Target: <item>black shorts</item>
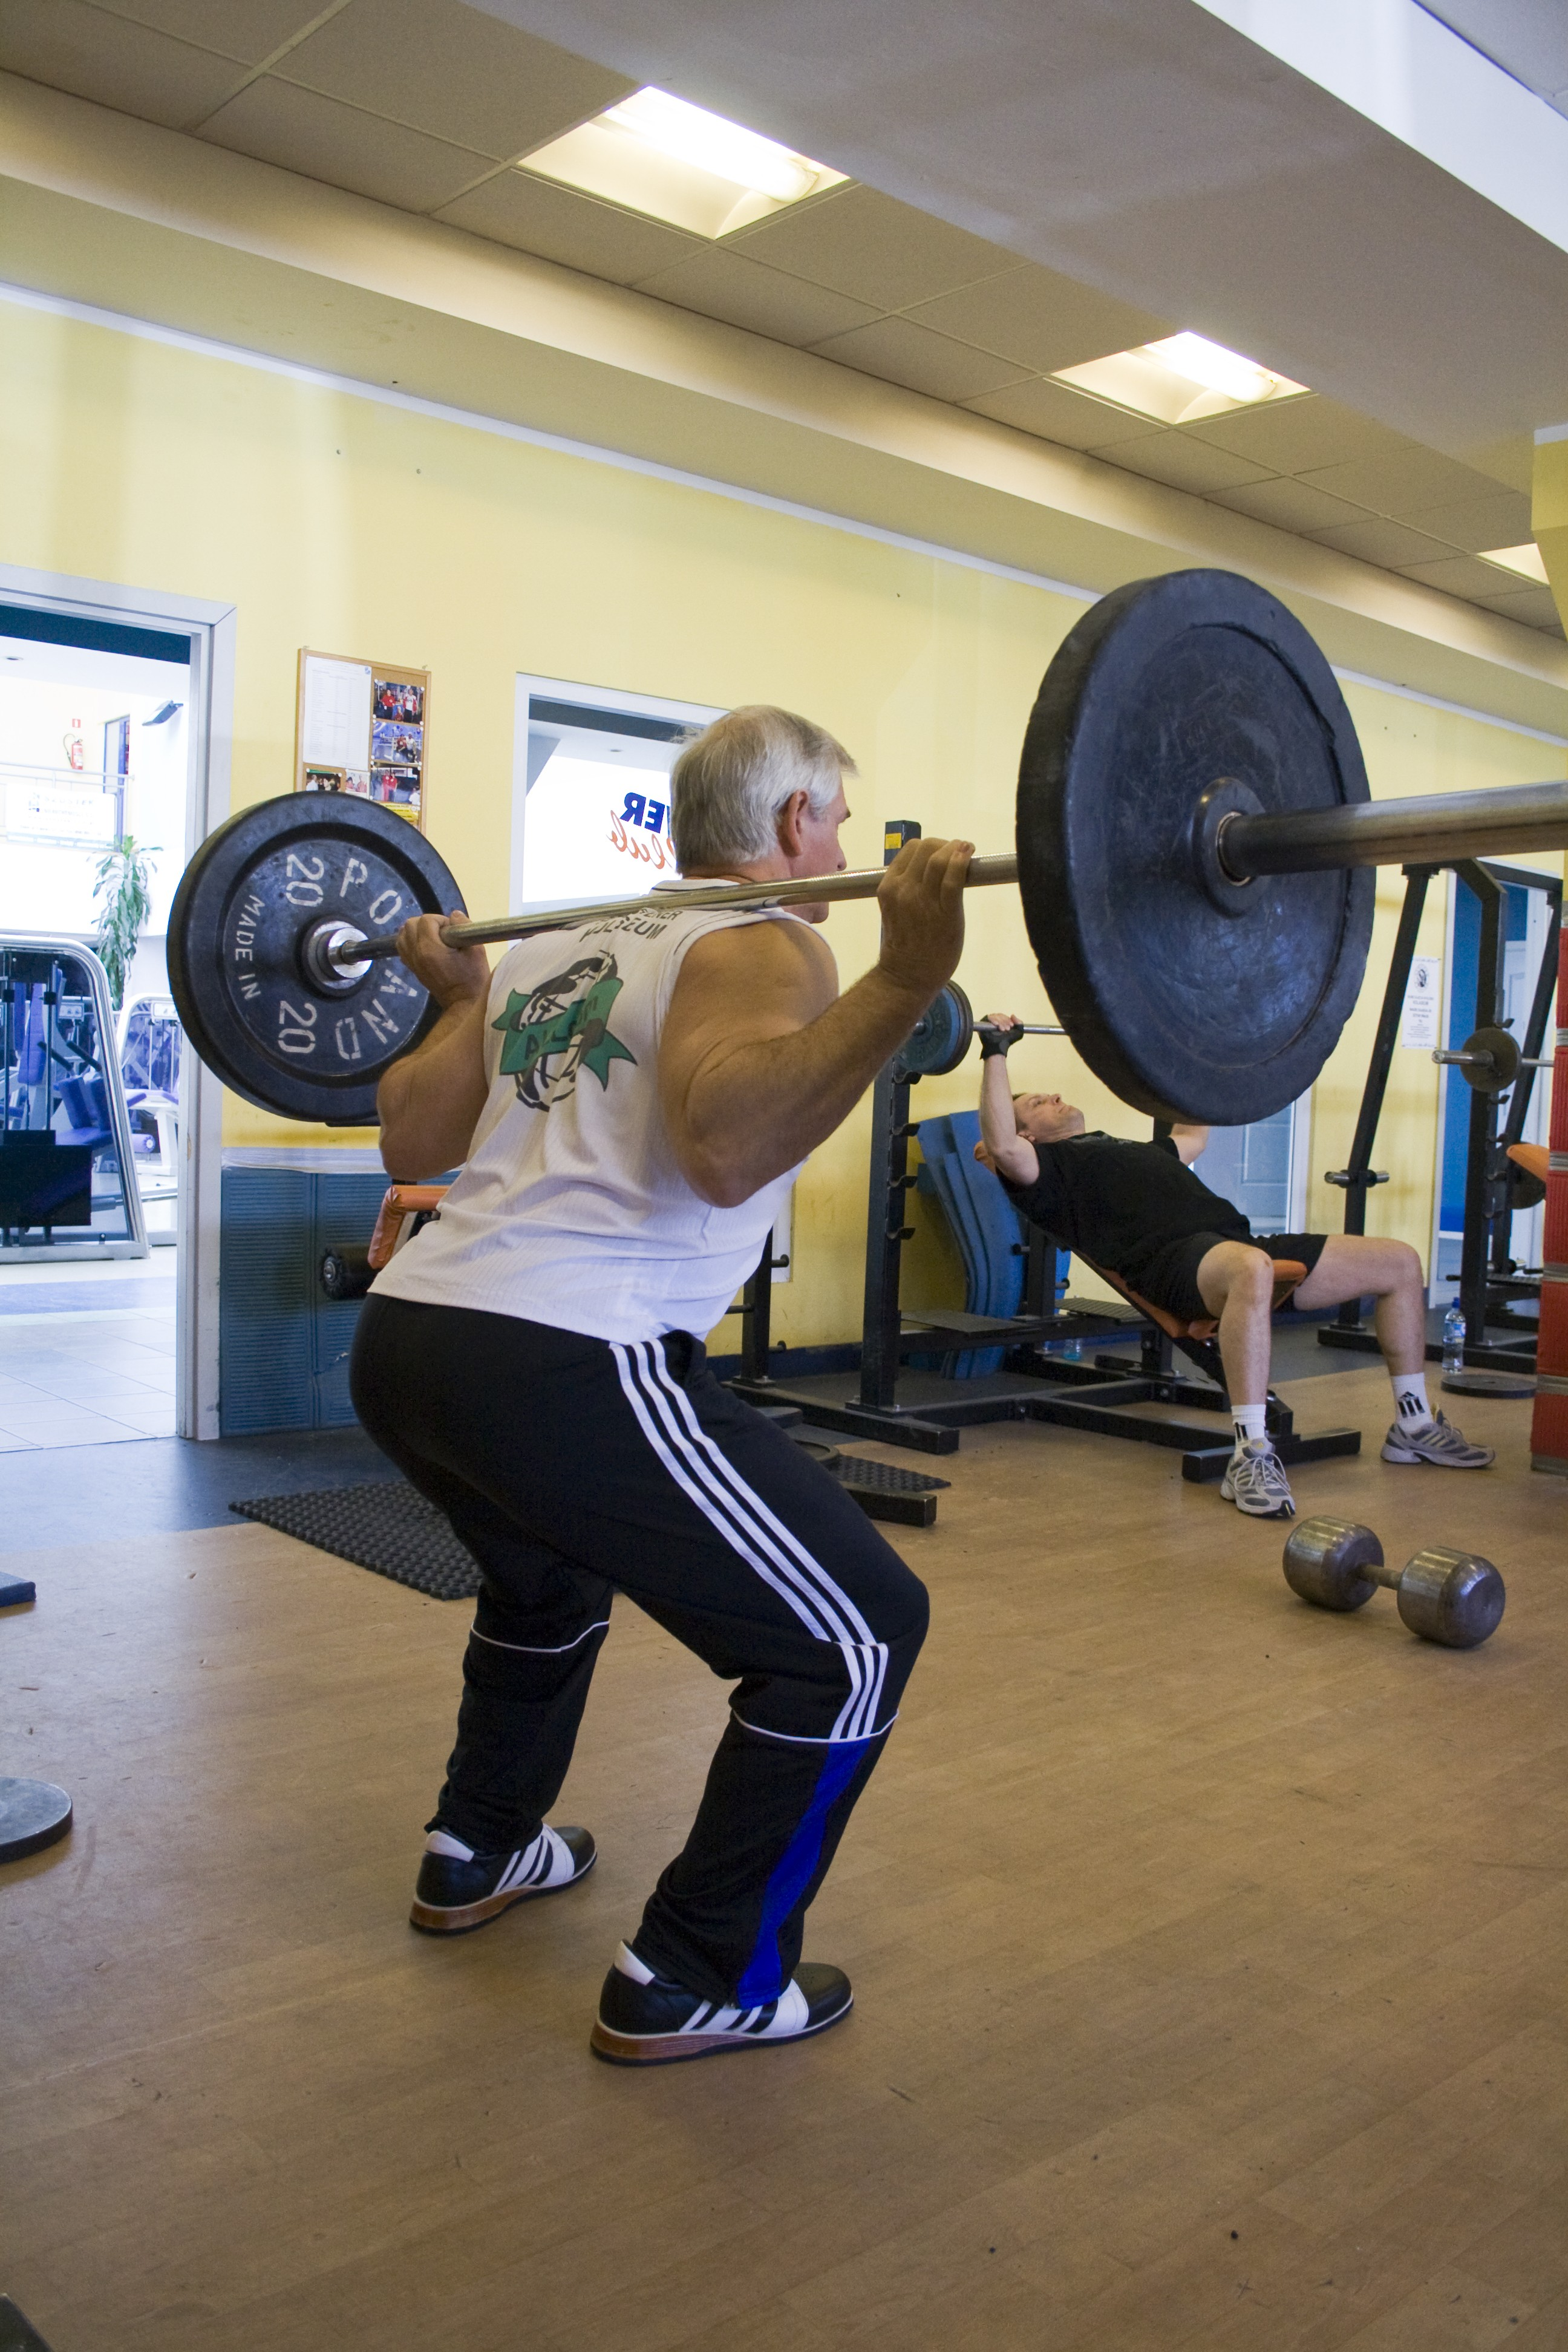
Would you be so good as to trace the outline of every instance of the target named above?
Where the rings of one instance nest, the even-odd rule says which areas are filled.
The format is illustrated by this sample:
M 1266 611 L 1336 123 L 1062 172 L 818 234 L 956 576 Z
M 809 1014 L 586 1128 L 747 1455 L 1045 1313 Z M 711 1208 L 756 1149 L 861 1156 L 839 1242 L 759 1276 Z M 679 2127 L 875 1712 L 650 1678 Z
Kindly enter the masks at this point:
M 1242 1236 L 1208 1232 L 1185 1235 L 1156 1247 L 1121 1272 L 1122 1279 L 1143 1298 L 1184 1320 L 1197 1320 L 1211 1314 L 1197 1285 L 1197 1269 L 1209 1250 L 1226 1242 L 1239 1240 L 1263 1251 L 1276 1260 L 1303 1262 L 1309 1277 L 1316 1265 L 1328 1237 L 1322 1234 L 1300 1234 Z

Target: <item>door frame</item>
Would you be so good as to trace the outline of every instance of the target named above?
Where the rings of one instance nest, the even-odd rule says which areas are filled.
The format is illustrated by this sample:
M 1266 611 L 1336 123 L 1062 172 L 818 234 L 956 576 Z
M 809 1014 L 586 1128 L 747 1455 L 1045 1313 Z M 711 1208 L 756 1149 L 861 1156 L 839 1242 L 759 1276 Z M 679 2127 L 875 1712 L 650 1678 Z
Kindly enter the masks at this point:
M 14 603 L 78 619 L 171 628 L 191 638 L 190 710 L 184 852 L 186 859 L 230 812 L 237 607 L 233 604 L 0 562 L 0 594 Z M 203 1439 L 218 1437 L 218 1302 L 223 1088 L 189 1051 L 181 1055 L 181 1136 L 185 1165 L 179 1192 L 176 1258 L 176 1429 L 181 1436 Z

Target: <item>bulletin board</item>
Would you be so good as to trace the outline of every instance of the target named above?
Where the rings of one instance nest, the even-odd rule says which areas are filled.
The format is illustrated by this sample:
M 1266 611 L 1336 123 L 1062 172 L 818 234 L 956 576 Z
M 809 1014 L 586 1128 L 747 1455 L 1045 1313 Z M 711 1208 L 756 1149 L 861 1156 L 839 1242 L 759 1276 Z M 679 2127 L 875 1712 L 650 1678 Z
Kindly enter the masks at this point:
M 298 665 L 295 790 L 346 793 L 389 806 L 425 830 L 430 713 L 430 672 L 407 665 L 342 656 L 301 647 Z

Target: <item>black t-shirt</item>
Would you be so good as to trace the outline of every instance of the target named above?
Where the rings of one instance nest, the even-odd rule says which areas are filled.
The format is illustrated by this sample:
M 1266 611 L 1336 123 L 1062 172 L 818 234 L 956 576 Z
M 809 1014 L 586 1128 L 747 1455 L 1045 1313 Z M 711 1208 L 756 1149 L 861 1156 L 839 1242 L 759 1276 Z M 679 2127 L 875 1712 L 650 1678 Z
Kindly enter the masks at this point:
M 1138 1273 L 1151 1259 L 1175 1242 L 1198 1234 L 1241 1241 L 1252 1238 L 1248 1220 L 1233 1203 L 1214 1192 L 1182 1161 L 1173 1139 L 1131 1142 L 1097 1130 L 1051 1145 L 1036 1145 L 1041 1176 L 1032 1187 L 1004 1182 L 1019 1210 L 1065 1245 L 1138 1287 Z

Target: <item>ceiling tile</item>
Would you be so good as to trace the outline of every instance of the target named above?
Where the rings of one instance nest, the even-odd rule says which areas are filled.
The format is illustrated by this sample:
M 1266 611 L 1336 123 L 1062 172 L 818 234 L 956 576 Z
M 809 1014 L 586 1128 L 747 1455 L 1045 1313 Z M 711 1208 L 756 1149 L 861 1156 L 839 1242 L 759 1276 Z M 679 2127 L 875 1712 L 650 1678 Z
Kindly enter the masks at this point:
M 100 0 L 105 13 L 135 22 L 252 65 L 258 65 L 323 13 L 323 0 Z
M 1531 502 L 1529 493 L 1501 490 L 1482 498 L 1412 512 L 1405 520 L 1473 554 L 1495 548 L 1519 545 L 1531 538 Z
M 1184 428 L 1196 437 L 1250 458 L 1279 474 L 1294 474 L 1387 451 L 1408 450 L 1415 446 L 1407 438 L 1322 396 L 1310 394 L 1230 413 Z
M 1416 513 L 1491 494 L 1497 486 L 1472 468 L 1428 448 L 1408 445 L 1405 448 L 1326 467 L 1295 469 L 1310 483 L 1382 515 L 1407 521 Z
M 1500 568 L 1481 562 L 1471 555 L 1462 553 L 1426 562 L 1398 566 L 1403 575 L 1452 595 L 1472 601 L 1479 601 L 1515 592 L 1510 587 L 1510 575 Z
M 1080 450 L 1110 451 L 1121 441 L 1148 436 L 1149 423 L 1095 398 L 1042 377 L 963 402 L 967 409 L 1040 438 Z
M 638 291 L 791 344 L 803 346 L 873 320 L 877 314 L 865 305 L 752 259 L 724 246 L 707 246 L 676 265 L 638 282 Z
M 1020 372 L 1011 363 L 899 318 L 885 318 L 816 344 L 816 354 L 942 400 L 957 403 L 999 388 Z
M 1317 542 L 1363 561 L 1392 570 L 1443 560 L 1456 552 L 1448 545 L 1396 520 L 1374 519 L 1310 534 Z
M 445 203 L 486 169 L 488 159 L 267 76 L 250 85 L 199 127 L 203 138 L 304 175 L 414 212 L 427 212 Z
M 5 0 L 0 8 L 0 69 L 166 127 L 186 128 L 199 121 L 237 88 L 245 77 L 245 66 L 106 13 L 82 0 Z
M 1258 520 L 1303 534 L 1367 520 L 1366 512 L 1350 502 L 1284 476 L 1212 494 L 1217 503 Z
M 1105 452 L 1112 463 L 1174 487 L 1204 495 L 1266 478 L 1265 469 L 1249 460 L 1192 439 L 1180 432 L 1166 430 L 1115 444 Z
M 918 322 L 1044 373 L 1136 345 L 1171 331 L 1169 323 L 1035 264 L 1025 264 L 914 308 L 910 314 Z
M 508 168 L 483 182 L 437 213 L 440 221 L 587 274 L 626 286 L 675 264 L 700 249 L 699 239 L 562 186 Z
M 276 69 L 281 78 L 465 147 L 504 160 L 538 146 L 625 96 L 637 84 L 455 0 L 353 0 L 321 28 L 290 50 Z
M 738 250 L 884 311 L 900 310 L 1016 264 L 1016 257 L 873 190 L 853 184 L 784 212 L 726 241 Z

